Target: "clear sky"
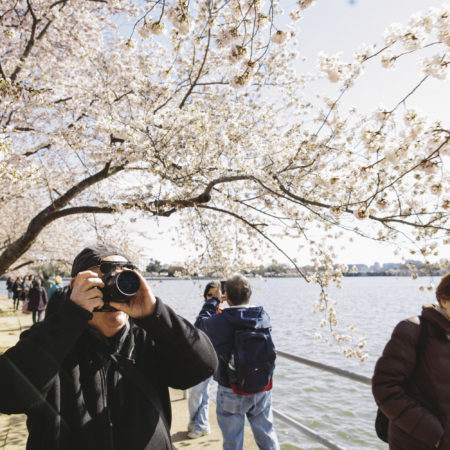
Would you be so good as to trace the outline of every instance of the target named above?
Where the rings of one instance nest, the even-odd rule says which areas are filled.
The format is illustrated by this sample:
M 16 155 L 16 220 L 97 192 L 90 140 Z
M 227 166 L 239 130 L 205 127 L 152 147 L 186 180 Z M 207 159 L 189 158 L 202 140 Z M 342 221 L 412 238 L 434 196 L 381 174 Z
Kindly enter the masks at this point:
M 301 71 L 311 71 L 315 68 L 317 52 L 322 51 L 329 54 L 343 52 L 343 58 L 351 60 L 353 52 L 363 43 L 380 45 L 383 32 L 392 22 L 406 23 L 411 15 L 418 11 L 426 11 L 431 7 L 440 7 L 444 2 L 436 0 L 317 0 L 315 5 L 303 13 L 304 17 L 300 23 L 301 32 L 298 36 L 300 55 L 306 57 L 307 61 L 298 63 Z M 371 67 L 359 81 L 361 86 L 351 100 L 359 109 L 376 106 L 381 103 L 389 107 L 393 98 L 399 99 L 399 92 L 406 95 L 419 80 L 418 71 L 410 64 L 399 65 L 394 74 L 377 67 Z M 382 243 L 356 238 L 352 244 L 346 239 L 341 243 L 345 247 L 339 250 L 338 261 L 345 263 L 362 263 L 367 264 L 400 261 L 400 256 L 395 255 L 392 247 Z M 185 250 L 178 248 L 173 239 L 173 234 L 168 232 L 169 220 L 161 219 L 158 226 L 145 222 L 145 227 L 153 237 L 145 243 L 145 254 L 166 263 L 185 260 Z M 450 79 L 443 83 L 431 80 L 421 94 L 413 96 L 409 101 L 432 117 L 449 121 L 448 102 L 442 102 L 443 98 L 450 98 Z M 281 7 L 296 4 L 291 0 L 281 0 Z M 308 264 L 308 258 L 299 254 L 300 264 Z M 279 261 L 284 262 L 282 255 L 278 256 Z M 292 248 L 291 243 L 285 245 Z

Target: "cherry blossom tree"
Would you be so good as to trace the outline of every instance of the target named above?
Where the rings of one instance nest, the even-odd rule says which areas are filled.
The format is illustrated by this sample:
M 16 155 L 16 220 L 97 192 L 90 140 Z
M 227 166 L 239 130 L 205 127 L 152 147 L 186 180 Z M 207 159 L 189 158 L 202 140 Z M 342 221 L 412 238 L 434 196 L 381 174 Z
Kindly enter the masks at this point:
M 140 1 L 3 0 L 0 6 L 0 166 L 2 226 L 0 232 L 0 274 L 40 257 L 69 261 L 90 232 L 124 241 L 136 218 L 163 220 L 174 215 L 179 217 L 178 239 L 196 250 L 188 267 L 194 273 L 205 267 L 219 271 L 248 267 L 249 255 L 255 259 L 269 248 L 277 248 L 306 279 L 318 282 L 323 289 L 315 307 L 325 314 L 325 324 L 336 325 L 336 314 L 325 289 L 332 281 L 338 282 L 348 267 L 334 264 L 335 251 L 344 231 L 405 247 L 426 261 L 437 258 L 440 245 L 448 243 L 448 175 L 449 123 L 430 120 L 409 106 L 409 99 L 431 79 L 445 80 L 449 62 L 450 30 L 448 6 L 414 15 L 408 23 L 386 29 L 381 47 L 356 49 L 353 61 L 342 61 L 339 55 L 318 55 L 318 75 L 298 74 L 294 62 L 297 57 L 297 22 L 314 1 L 300 0 L 290 11 L 283 11 L 277 2 L 256 0 Z M 417 61 L 417 81 L 411 90 L 364 114 L 345 103 L 363 72 L 381 63 L 387 70 L 406 57 Z M 293 239 L 308 251 L 316 270 L 314 275 L 303 274 L 292 254 L 279 243 L 284 239 Z M 336 96 L 314 95 L 310 85 L 320 77 L 337 87 Z

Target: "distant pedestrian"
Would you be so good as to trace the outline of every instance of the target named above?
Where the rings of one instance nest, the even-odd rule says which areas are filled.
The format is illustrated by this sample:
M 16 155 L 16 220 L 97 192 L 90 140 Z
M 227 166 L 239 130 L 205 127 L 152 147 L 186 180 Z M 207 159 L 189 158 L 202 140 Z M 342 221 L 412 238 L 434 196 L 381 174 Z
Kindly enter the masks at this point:
M 68 289 L 68 285 L 65 290 L 64 288 L 61 276 L 55 276 L 55 283 L 50 289 L 48 296 L 48 302 L 47 307 L 45 311 L 45 318 L 53 312 L 55 312 L 59 307 L 61 303 L 64 299 L 67 292 L 64 291 Z
M 54 284 L 54 282 L 50 279 L 49 275 L 45 272 L 43 275 L 44 281 L 43 279 L 42 286 L 45 290 L 47 294 L 47 296 L 49 296 L 49 292 L 51 288 Z
M 208 391 L 212 377 L 210 377 L 190 389 L 188 399 L 189 417 L 188 432 L 187 436 L 191 439 L 195 439 L 205 435 L 210 434 L 209 413 L 209 393 Z M 212 281 L 207 284 L 203 294 L 204 300 L 212 299 L 220 283 Z
M 23 280 L 22 283 L 21 288 L 21 292 L 19 298 L 19 300 L 23 301 L 28 298 L 28 293 L 30 289 L 32 286 L 32 276 L 30 275 L 26 275 Z
M 33 281 L 33 285 L 28 294 L 28 311 L 32 311 L 32 317 L 33 323 L 40 322 L 42 319 L 42 314 L 46 307 L 48 302 L 47 298 L 47 294 L 45 290 L 41 285 L 41 280 L 37 279 Z
M 6 285 L 7 291 L 8 299 L 12 299 L 13 297 L 13 293 L 12 289 L 14 282 L 12 278 L 12 277 L 9 276 L 6 281 Z
M 59 275 L 55 277 L 55 281 L 53 285 L 52 285 L 47 293 L 48 300 L 50 301 L 51 298 L 54 293 L 59 290 L 63 289 L 62 279 Z
M 12 288 L 13 294 L 13 309 L 18 311 L 19 301 L 22 291 L 22 280 L 18 277 L 17 277 L 13 284 Z

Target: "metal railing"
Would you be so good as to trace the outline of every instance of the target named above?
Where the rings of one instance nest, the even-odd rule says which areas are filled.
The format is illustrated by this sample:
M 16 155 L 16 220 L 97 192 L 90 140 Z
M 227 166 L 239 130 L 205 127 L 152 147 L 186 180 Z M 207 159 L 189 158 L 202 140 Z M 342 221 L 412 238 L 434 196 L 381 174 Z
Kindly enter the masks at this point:
M 285 358 L 295 362 L 299 363 L 335 374 L 367 385 L 371 385 L 371 379 L 367 377 L 345 370 L 311 360 L 284 352 L 277 350 L 277 356 Z M 273 408 L 273 415 L 280 420 L 327 447 L 334 450 L 344 450 L 343 448 L 333 443 L 304 425 L 281 412 Z

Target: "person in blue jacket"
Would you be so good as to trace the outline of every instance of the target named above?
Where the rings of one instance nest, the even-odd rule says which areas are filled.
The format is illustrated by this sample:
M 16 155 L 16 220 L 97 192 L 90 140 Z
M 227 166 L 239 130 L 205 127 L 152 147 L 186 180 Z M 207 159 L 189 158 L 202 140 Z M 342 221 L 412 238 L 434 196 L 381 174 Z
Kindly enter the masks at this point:
M 192 387 L 189 393 L 188 401 L 189 417 L 188 432 L 187 436 L 191 439 L 195 439 L 205 435 L 210 434 L 209 413 L 209 392 L 208 392 L 212 376 L 197 385 Z M 210 281 L 205 287 L 203 295 L 205 301 L 211 298 L 215 295 L 220 283 L 216 281 Z
M 254 306 L 249 304 L 252 291 L 248 279 L 240 274 L 234 274 L 225 282 L 225 294 L 222 298 L 219 287 L 213 298 L 206 300 L 194 325 L 204 331 L 210 339 L 218 356 L 219 364 L 213 378 L 218 382 L 218 386 L 216 407 L 218 423 L 221 429 L 223 437 L 223 449 L 228 450 L 237 450 L 243 448 L 243 441 L 245 417 L 248 418 L 255 440 L 259 448 L 270 450 L 279 449 L 279 445 L 273 424 L 271 393 L 272 381 L 262 392 L 246 395 L 238 394 L 231 387 L 228 377 L 228 366 L 233 347 L 235 329 L 271 329 L 270 319 L 262 306 Z M 217 314 L 219 303 L 224 299 L 230 307 L 223 309 L 222 313 Z

